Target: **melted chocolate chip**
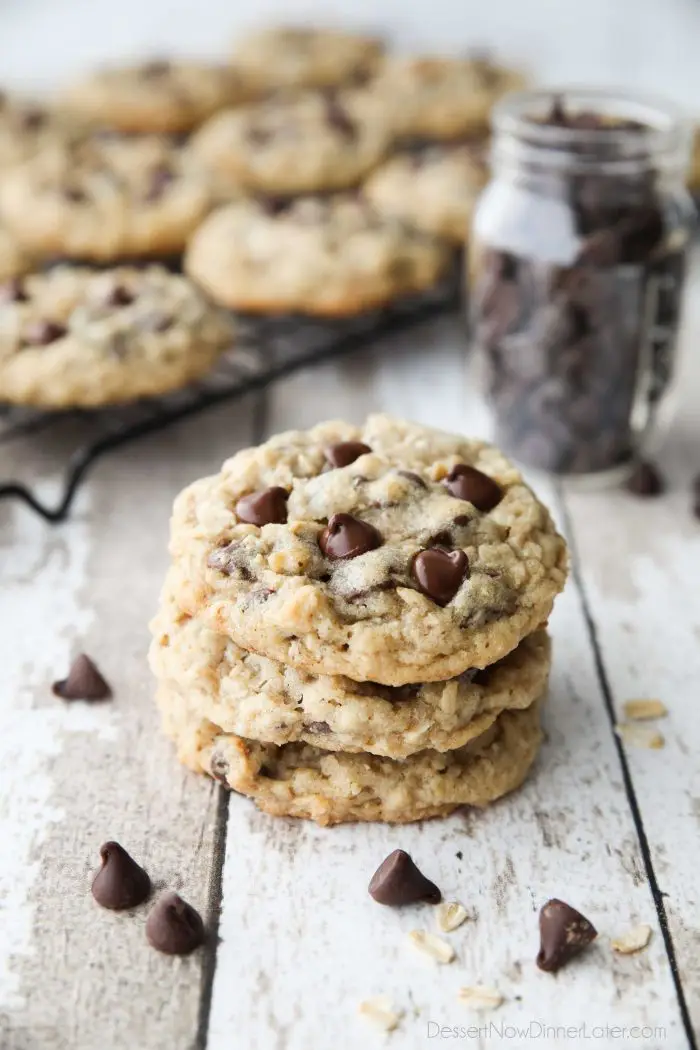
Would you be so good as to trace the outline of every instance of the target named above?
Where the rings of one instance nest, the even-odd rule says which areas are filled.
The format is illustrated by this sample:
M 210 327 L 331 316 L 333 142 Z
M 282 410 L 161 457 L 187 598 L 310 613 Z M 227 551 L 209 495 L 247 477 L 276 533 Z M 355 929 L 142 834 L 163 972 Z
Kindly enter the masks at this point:
M 25 345 L 38 346 L 42 346 L 47 345 L 63 337 L 67 331 L 66 327 L 58 323 L 46 320 L 41 320 L 31 324 L 25 329 L 24 334 L 23 341 Z
M 187 955 L 202 944 L 205 938 L 204 924 L 198 912 L 173 891 L 163 895 L 155 904 L 148 917 L 146 924 L 146 937 L 152 947 L 164 953 L 174 955 Z
M 450 472 L 445 480 L 445 485 L 451 494 L 457 498 L 471 503 L 479 510 L 483 512 L 490 512 L 502 499 L 503 494 L 499 486 L 492 478 L 475 468 L 465 464 L 457 464 Z
M 390 906 L 401 906 L 418 902 L 439 903 L 441 899 L 441 893 L 438 887 L 423 875 L 412 859 L 404 850 L 396 849 L 384 860 L 370 880 L 368 891 L 372 898 L 379 903 Z
M 335 468 L 342 468 L 351 464 L 361 456 L 372 451 L 368 445 L 358 441 L 344 441 L 328 447 L 324 449 L 324 455 L 328 463 Z
M 654 497 L 662 494 L 665 490 L 665 482 L 655 465 L 649 461 L 638 461 L 626 482 L 626 489 L 633 494 L 642 497 Z
M 0 284 L 0 303 L 23 302 L 28 301 L 29 297 L 26 292 L 23 279 L 16 277 Z
M 103 867 L 97 872 L 92 884 L 92 894 L 96 902 L 106 909 L 121 910 L 138 906 L 146 900 L 150 893 L 151 883 L 147 872 L 137 864 L 125 849 L 116 841 L 108 841 L 99 848 Z
M 334 560 L 350 559 L 368 552 L 379 547 L 383 542 L 380 533 L 370 524 L 345 513 L 340 513 L 332 516 L 327 526 L 321 533 L 319 537 L 319 546 L 327 558 Z
M 417 584 L 420 591 L 440 606 L 446 606 L 458 592 L 463 581 L 468 578 L 469 566 L 467 556 L 463 550 L 448 550 L 442 547 L 435 547 L 420 552 L 414 557 L 411 567 L 411 573 Z
M 122 285 L 116 283 L 108 291 L 103 300 L 104 305 L 108 307 L 121 307 L 129 305 L 134 301 L 135 296 L 126 288 Z
M 90 701 L 107 699 L 112 695 L 110 687 L 97 668 L 93 661 L 85 654 L 79 654 L 73 661 L 66 679 L 57 681 L 52 685 L 52 690 L 55 695 L 65 700 L 85 700 Z
M 273 523 L 284 524 L 287 520 L 287 508 L 288 492 L 279 486 L 275 486 L 267 489 L 257 491 L 239 499 L 235 507 L 236 516 L 242 522 L 260 526 Z
M 175 179 L 175 175 L 172 169 L 166 164 L 161 164 L 154 168 L 149 174 L 147 187 L 143 197 L 145 201 L 151 203 L 156 202 L 162 198 L 166 190 Z
M 547 972 L 556 972 L 589 945 L 597 936 L 597 932 L 593 925 L 579 912 L 561 900 L 552 899 L 543 906 L 540 912 L 540 948 L 536 961 L 539 968 Z

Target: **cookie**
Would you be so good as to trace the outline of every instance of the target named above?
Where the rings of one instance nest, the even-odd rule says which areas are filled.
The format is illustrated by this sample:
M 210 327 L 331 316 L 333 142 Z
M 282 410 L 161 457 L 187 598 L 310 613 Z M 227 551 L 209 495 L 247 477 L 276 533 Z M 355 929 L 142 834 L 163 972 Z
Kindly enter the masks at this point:
M 30 269 L 30 261 L 9 231 L 0 226 L 0 282 L 6 281 L 11 278 L 24 274 Z
M 107 272 L 59 265 L 45 273 L 35 274 L 0 285 L 0 400 L 56 408 L 123 402 L 172 390 L 207 372 L 220 354 L 231 346 L 233 335 L 231 318 L 209 305 L 188 279 L 156 266 L 140 269 L 122 267 Z
M 294 87 L 324 88 L 352 82 L 363 82 L 375 72 L 381 63 L 384 49 L 382 41 L 375 37 L 331 29 L 296 26 L 281 26 L 251 33 L 237 44 L 233 57 L 235 65 L 240 68 L 248 83 L 262 91 Z
M 700 126 L 696 126 L 693 136 L 689 170 L 688 173 L 688 185 L 691 191 L 696 195 L 700 190 Z
M 105 263 L 132 257 L 160 257 L 181 252 L 187 239 L 210 208 L 211 195 L 205 179 L 187 168 L 186 154 L 166 139 L 156 136 L 133 138 L 117 136 L 84 137 L 68 145 L 47 149 L 25 164 L 14 168 L 0 182 L 0 207 L 5 223 L 23 248 L 40 257 L 57 257 Z
M 423 149 L 404 153 L 391 158 L 369 177 L 363 188 L 364 195 L 383 217 L 401 221 L 427 234 L 445 239 L 460 245 L 464 243 L 477 198 L 487 179 L 484 144 L 461 144 L 456 146 L 437 144 Z
M 234 309 L 258 313 L 296 313 L 333 317 L 348 316 L 380 307 L 401 296 L 422 291 L 434 286 L 448 270 L 452 258 L 447 248 L 397 223 L 383 222 L 368 203 L 352 194 L 321 198 L 301 198 L 290 203 L 243 201 L 225 206 L 210 215 L 191 238 L 185 258 L 185 269 L 214 301 Z
M 521 785 L 535 759 L 542 739 L 538 702 L 523 710 L 503 712 L 489 729 L 461 749 L 444 753 L 427 750 L 402 761 L 366 754 L 333 753 L 307 744 L 263 745 L 223 731 L 211 722 L 196 719 L 183 692 L 161 686 L 158 696 L 165 731 L 176 743 L 180 760 L 195 771 L 204 771 L 234 790 L 253 799 L 259 808 L 270 815 L 311 819 L 324 826 L 353 821 L 378 821 L 405 823 L 448 814 L 461 806 L 484 806 Z
M 0 171 L 5 172 L 13 166 L 31 158 L 44 149 L 62 144 L 77 133 L 77 129 L 57 111 L 40 102 L 13 95 L 0 91 Z
M 391 135 L 387 122 L 377 113 L 367 115 L 351 91 L 330 94 L 308 93 L 273 98 L 257 104 L 224 111 L 213 117 L 193 138 L 190 149 L 196 161 L 219 180 L 255 193 L 286 196 L 342 189 L 355 185 L 382 160 L 390 145 Z
M 312 676 L 245 650 L 226 637 L 213 632 L 198 618 L 180 612 L 171 594 L 175 580 L 167 579 L 160 610 L 152 624 L 153 640 L 149 654 L 153 673 L 166 688 L 185 690 L 194 716 L 217 724 L 223 731 L 266 743 L 283 744 L 300 741 L 313 744 L 325 750 L 372 753 L 398 759 L 428 748 L 439 751 L 456 750 L 490 727 L 504 708 L 526 708 L 545 691 L 550 663 L 550 643 L 545 631 L 535 632 L 505 658 L 481 672 L 470 672 L 449 681 L 391 688 L 369 682 L 357 683 L 343 676 Z
M 527 83 L 522 73 L 496 65 L 489 58 L 455 58 L 426 56 L 407 58 L 399 57 L 387 61 L 381 73 L 368 89 L 368 99 L 374 101 L 375 106 L 390 117 L 396 136 L 432 139 L 452 139 L 483 134 L 488 130 L 490 113 L 495 102 L 506 93 L 521 89 Z
M 259 447 L 241 451 L 225 463 L 220 474 L 193 483 L 176 498 L 171 528 L 171 551 L 181 572 L 177 604 L 187 612 L 199 612 L 211 627 L 249 649 L 312 674 L 337 675 L 389 685 L 443 680 L 498 661 L 547 620 L 556 594 L 563 588 L 567 569 L 567 550 L 549 515 L 511 463 L 489 444 L 379 415 L 370 417 L 362 428 L 333 421 L 308 430 L 280 434 Z
M 83 120 L 126 133 L 187 133 L 222 108 L 250 101 L 252 93 L 239 73 L 231 66 L 188 61 L 152 60 L 136 65 L 98 70 L 65 91 L 62 102 L 66 110 Z

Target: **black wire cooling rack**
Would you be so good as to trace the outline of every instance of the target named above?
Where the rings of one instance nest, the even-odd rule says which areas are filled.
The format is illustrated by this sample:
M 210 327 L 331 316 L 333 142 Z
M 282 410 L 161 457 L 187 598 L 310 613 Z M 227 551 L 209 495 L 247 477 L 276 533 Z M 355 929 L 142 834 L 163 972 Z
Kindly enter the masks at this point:
M 15 499 L 25 504 L 52 525 L 66 520 L 78 491 L 94 463 L 107 453 L 221 403 L 260 389 L 297 371 L 370 345 L 379 338 L 404 331 L 422 322 L 455 310 L 460 300 L 460 277 L 456 267 L 450 277 L 429 292 L 393 303 L 384 309 L 341 321 L 323 322 L 301 317 L 238 318 L 239 336 L 235 350 L 221 358 L 215 369 L 202 380 L 176 392 L 129 405 L 89 411 L 41 412 L 0 404 L 0 445 L 6 445 L 25 436 L 41 434 L 50 440 L 50 429 L 59 422 L 72 419 L 87 424 L 88 438 L 78 442 L 66 462 L 60 494 L 54 505 L 49 505 L 28 485 L 15 479 L 0 483 L 0 500 Z

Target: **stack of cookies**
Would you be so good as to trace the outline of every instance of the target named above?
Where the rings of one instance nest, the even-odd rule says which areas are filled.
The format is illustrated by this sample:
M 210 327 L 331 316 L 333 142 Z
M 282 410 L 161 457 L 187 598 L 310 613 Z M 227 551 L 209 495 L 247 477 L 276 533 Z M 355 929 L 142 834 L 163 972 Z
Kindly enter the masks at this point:
M 462 805 L 482 806 L 521 785 L 541 744 L 540 709 L 550 666 L 550 646 L 545 627 L 554 599 L 565 583 L 568 553 L 547 512 L 510 463 L 492 446 L 378 415 L 359 428 L 338 421 L 280 435 L 227 461 L 219 474 L 193 483 L 177 497 L 172 521 L 170 566 L 153 630 L 150 658 L 166 733 L 175 741 L 181 761 L 250 797 L 267 813 L 309 818 L 324 825 L 357 820 L 406 822 L 448 813 Z

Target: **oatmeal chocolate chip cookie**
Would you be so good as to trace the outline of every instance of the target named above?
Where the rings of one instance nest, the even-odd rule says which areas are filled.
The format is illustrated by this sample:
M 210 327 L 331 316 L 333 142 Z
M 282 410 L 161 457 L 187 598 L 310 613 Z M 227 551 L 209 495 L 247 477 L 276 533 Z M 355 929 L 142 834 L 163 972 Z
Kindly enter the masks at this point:
M 233 333 L 230 318 L 208 304 L 199 291 L 185 278 L 155 266 L 142 269 L 122 267 L 106 272 L 59 266 L 47 272 L 13 280 L 0 285 L 0 400 L 59 408 L 74 406 L 94 406 L 159 394 L 181 386 L 208 371 L 218 356 L 231 346 Z
M 227 179 L 232 186 L 263 194 L 291 195 L 341 189 L 355 185 L 380 162 L 390 146 L 391 136 L 386 122 L 379 114 L 366 117 L 352 92 L 296 94 L 222 112 L 211 118 L 191 141 L 192 156 L 220 181 Z
M 0 209 L 6 224 L 22 246 L 37 256 L 108 262 L 130 257 L 158 257 L 181 252 L 187 239 L 209 209 L 211 196 L 206 180 L 189 170 L 184 152 L 164 138 L 155 136 L 134 138 L 116 136 L 85 137 L 69 145 L 45 150 L 28 163 L 12 169 L 0 182 Z
M 399 759 L 428 748 L 440 751 L 454 750 L 485 731 L 505 708 L 523 709 L 545 692 L 550 663 L 550 643 L 545 631 L 535 632 L 502 660 L 481 672 L 471 671 L 445 682 L 389 687 L 369 682 L 357 683 L 343 676 L 313 676 L 239 648 L 233 641 L 208 629 L 199 617 L 191 617 L 179 610 L 171 594 L 176 578 L 167 579 L 160 610 L 152 624 L 151 667 L 158 680 L 169 689 L 179 689 L 187 694 L 193 713 L 231 733 L 266 743 L 283 744 L 302 741 L 326 750 L 352 752 L 363 751 Z
M 187 612 L 199 612 L 209 625 L 248 649 L 314 674 L 330 674 L 393 685 L 443 680 L 496 662 L 545 622 L 567 575 L 567 551 L 547 512 L 509 461 L 491 445 L 382 416 L 371 416 L 361 429 L 338 421 L 322 424 L 308 431 L 282 433 L 258 448 L 244 450 L 225 463 L 220 474 L 194 483 L 176 498 L 171 533 L 171 551 L 182 574 L 176 601 Z
M 368 754 L 334 753 L 301 742 L 282 745 L 261 744 L 221 730 L 216 724 L 196 718 L 184 693 L 161 685 L 157 698 L 163 714 L 164 731 L 175 741 L 180 760 L 195 771 L 207 773 L 234 790 L 253 799 L 259 808 L 272 815 L 312 819 L 323 826 L 352 821 L 379 821 L 405 823 L 448 814 L 461 806 L 484 806 L 521 785 L 533 763 L 541 743 L 540 706 L 537 702 L 524 710 L 503 712 L 487 731 L 462 748 L 444 753 L 428 750 L 401 761 Z
M 240 74 L 231 66 L 188 61 L 171 61 L 154 59 L 137 65 L 99 70 L 69 88 L 62 99 L 66 110 L 90 123 L 128 133 L 187 133 L 220 109 L 250 101 L 252 93 Z
M 360 83 L 372 76 L 382 61 L 384 46 L 381 40 L 375 37 L 329 29 L 294 26 L 283 26 L 254 32 L 239 42 L 233 54 L 234 64 L 240 68 L 248 83 L 263 91 L 282 88 L 299 87 L 322 88 L 348 83 Z
M 470 144 L 450 145 L 436 144 L 425 148 L 401 154 L 390 159 L 371 175 L 363 188 L 364 194 L 382 216 L 401 221 L 430 235 L 439 237 L 463 245 L 476 200 L 487 179 L 484 144 Z
M 372 207 L 355 195 L 339 195 L 328 198 L 302 198 L 290 203 L 243 201 L 225 206 L 210 215 L 192 237 L 185 258 L 186 271 L 215 301 L 233 309 L 264 313 L 299 313 L 322 316 L 347 316 L 380 307 L 400 296 L 422 291 L 436 284 L 450 266 L 450 253 L 444 246 L 396 223 L 381 221 Z
M 433 139 L 453 139 L 473 135 L 483 135 L 488 129 L 490 112 L 495 102 L 506 93 L 522 88 L 526 84 L 522 73 L 495 65 L 487 58 L 414 57 L 391 59 L 386 63 L 377 79 L 367 88 L 367 101 L 388 115 L 397 136 Z

